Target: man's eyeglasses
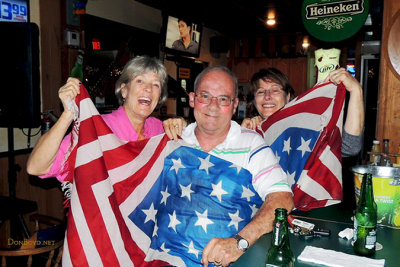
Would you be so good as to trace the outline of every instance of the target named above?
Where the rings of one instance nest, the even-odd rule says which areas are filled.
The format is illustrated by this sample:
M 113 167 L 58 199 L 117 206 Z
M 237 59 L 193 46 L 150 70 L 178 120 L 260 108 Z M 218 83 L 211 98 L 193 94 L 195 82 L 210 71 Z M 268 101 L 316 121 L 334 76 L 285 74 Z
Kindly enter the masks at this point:
M 261 88 L 257 90 L 255 94 L 257 97 L 261 97 L 262 95 L 262 97 L 266 96 L 266 95 L 268 91 L 270 95 L 278 95 L 282 93 L 283 91 L 283 90 L 277 87 L 276 87 L 269 89 L 265 89 Z
M 195 95 L 199 102 L 205 104 L 209 104 L 211 103 L 213 98 L 216 98 L 219 106 L 228 106 L 232 103 L 233 99 L 232 98 L 228 96 L 222 95 L 215 97 L 210 94 L 206 92 L 200 92 L 202 93 L 195 94 Z

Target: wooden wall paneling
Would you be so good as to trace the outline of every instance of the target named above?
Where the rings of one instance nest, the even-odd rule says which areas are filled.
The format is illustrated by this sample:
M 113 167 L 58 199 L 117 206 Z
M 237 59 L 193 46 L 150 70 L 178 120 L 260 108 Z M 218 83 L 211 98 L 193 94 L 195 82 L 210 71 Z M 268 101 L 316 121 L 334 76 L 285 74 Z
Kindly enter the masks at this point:
M 253 70 L 252 74 L 259 71 L 259 70 L 264 68 L 264 69 L 269 67 L 273 67 L 272 63 L 272 59 L 271 58 L 263 57 L 261 58 L 254 58 L 253 61 Z
M 387 47 L 388 51 L 388 55 L 390 63 L 391 63 L 390 66 L 393 70 L 398 78 L 400 78 L 400 45 L 399 47 L 400 41 L 400 10 L 394 15 L 393 19 L 393 23 L 391 23 L 387 40 L 387 46 L 385 43 L 385 47 Z
M 279 69 L 281 71 L 287 75 L 289 74 L 290 66 L 290 59 L 288 58 L 273 58 L 272 61 L 272 67 Z
M 400 96 L 400 80 L 393 71 L 390 65 L 387 42 L 390 30 L 393 23 L 395 14 L 400 10 L 400 1 L 396 0 L 384 0 L 382 41 L 380 65 L 380 78 L 378 102 L 377 129 L 377 138 L 381 140 L 385 138 L 390 139 L 390 153 L 397 153 L 397 150 L 400 143 L 400 109 L 398 103 Z
M 298 58 L 293 58 L 289 59 L 289 71 L 287 74 L 290 80 L 295 91 L 296 96 L 300 94 L 308 89 L 307 86 L 307 58 L 305 57 L 300 57 Z
M 241 56 L 244 57 L 249 57 L 249 39 L 245 38 L 241 40 L 242 42 L 242 51 Z
M 42 87 L 43 109 L 53 109 L 56 115 L 60 115 L 62 107 L 58 95 L 58 91 L 60 87 L 64 82 L 62 75 L 65 63 L 62 58 L 62 51 L 65 47 L 64 42 L 62 20 L 65 19 L 65 0 L 60 1 L 46 0 L 40 0 L 40 7 L 41 55 L 41 67 Z M 63 219 L 62 195 L 58 183 L 58 187 L 51 189 L 45 189 L 32 185 L 31 191 L 27 191 L 32 199 L 37 199 L 39 211 L 47 215 Z M 39 182 L 40 186 L 45 186 L 52 181 Z M 25 171 L 26 180 L 32 182 L 32 177 L 31 179 Z M 26 163 L 22 167 L 24 171 L 26 168 Z M 26 161 L 29 156 L 27 154 Z
M 263 39 L 261 37 L 257 37 L 256 39 L 255 48 L 254 56 L 256 57 L 260 57 L 263 56 Z
M 267 54 L 269 57 L 273 57 L 277 56 L 276 35 L 270 34 L 268 40 L 268 45 Z
M 41 55 L 41 73 L 42 95 L 42 102 L 43 110 L 54 110 L 55 115 L 59 115 L 61 107 L 58 98 L 58 90 L 61 84 L 62 78 L 61 79 L 62 69 L 61 53 L 63 42 L 60 16 L 61 12 L 61 1 L 45 0 L 40 0 L 40 33 Z
M 249 58 L 235 58 L 233 63 L 232 70 L 237 76 L 238 77 L 238 81 L 242 83 L 246 83 L 249 82 L 249 78 L 252 73 L 251 74 L 251 69 L 249 63 Z

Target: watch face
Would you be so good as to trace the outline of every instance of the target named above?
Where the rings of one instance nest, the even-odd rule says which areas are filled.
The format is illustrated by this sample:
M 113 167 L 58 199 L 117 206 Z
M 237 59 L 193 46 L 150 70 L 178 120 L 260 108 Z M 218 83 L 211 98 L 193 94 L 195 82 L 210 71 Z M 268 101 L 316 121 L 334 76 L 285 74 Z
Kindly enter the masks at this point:
M 245 239 L 241 239 L 238 241 L 238 245 L 239 249 L 244 250 L 248 248 L 248 243 Z

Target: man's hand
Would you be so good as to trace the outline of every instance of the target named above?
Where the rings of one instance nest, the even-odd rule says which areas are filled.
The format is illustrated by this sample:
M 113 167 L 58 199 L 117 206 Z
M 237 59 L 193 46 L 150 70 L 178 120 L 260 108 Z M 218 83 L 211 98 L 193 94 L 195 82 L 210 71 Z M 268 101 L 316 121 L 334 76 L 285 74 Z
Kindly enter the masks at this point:
M 211 261 L 214 265 L 219 266 L 227 266 L 231 263 L 237 260 L 243 253 L 242 251 L 238 249 L 236 239 L 232 238 L 212 238 L 206 246 L 203 251 L 203 256 L 201 262 L 204 266 L 208 266 Z

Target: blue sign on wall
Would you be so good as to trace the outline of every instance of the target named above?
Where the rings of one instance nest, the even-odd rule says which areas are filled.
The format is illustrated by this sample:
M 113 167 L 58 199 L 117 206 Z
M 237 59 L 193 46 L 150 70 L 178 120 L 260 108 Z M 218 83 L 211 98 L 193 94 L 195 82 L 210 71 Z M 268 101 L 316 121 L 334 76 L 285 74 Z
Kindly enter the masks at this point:
M 28 20 L 28 11 L 27 0 L 0 0 L 0 21 L 15 22 L 27 22 Z

